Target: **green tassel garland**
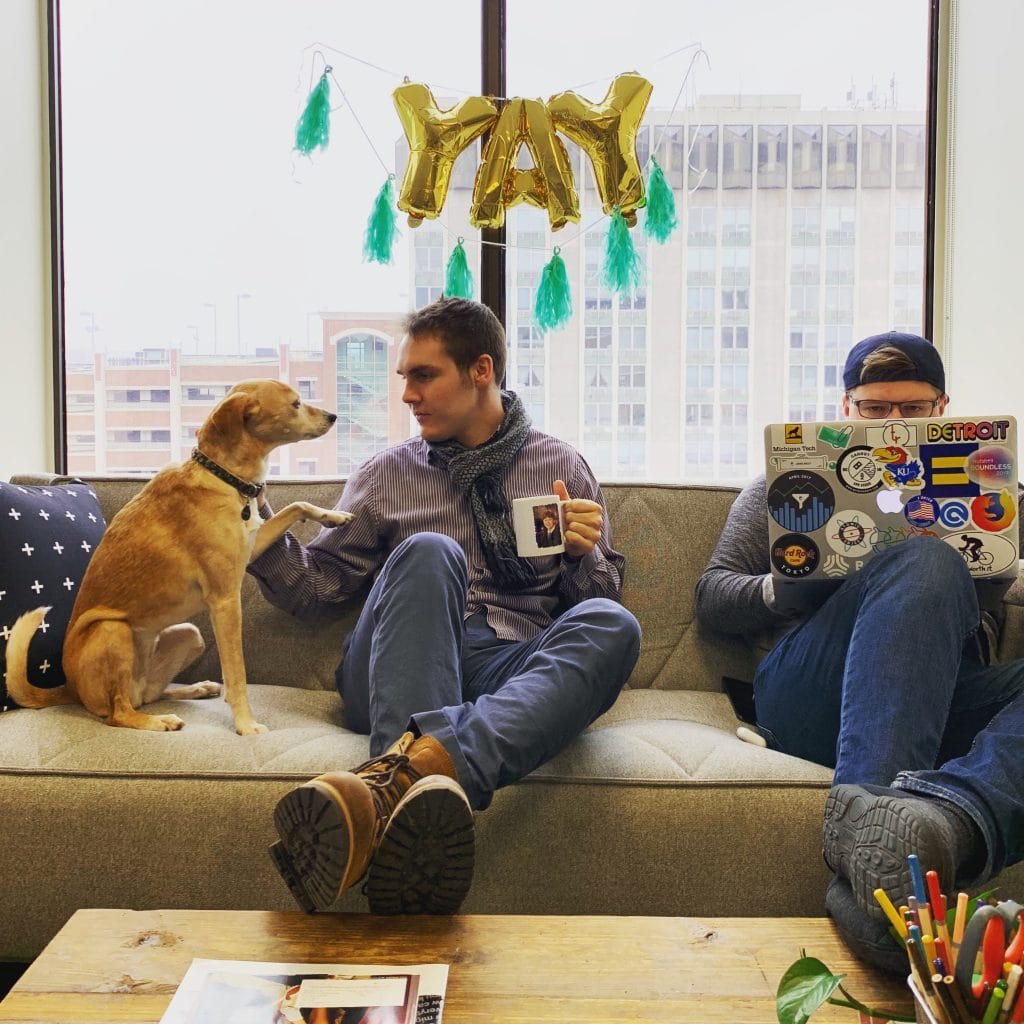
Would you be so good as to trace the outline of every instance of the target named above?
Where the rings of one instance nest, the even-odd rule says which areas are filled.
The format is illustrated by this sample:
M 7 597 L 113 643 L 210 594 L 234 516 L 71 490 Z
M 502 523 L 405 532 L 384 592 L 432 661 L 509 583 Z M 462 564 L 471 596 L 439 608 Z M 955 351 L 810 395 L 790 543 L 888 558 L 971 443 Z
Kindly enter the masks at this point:
M 632 293 L 638 286 L 641 279 L 641 265 L 620 208 L 616 207 L 613 213 L 608 233 L 602 271 L 602 282 L 611 292 Z
M 546 332 L 555 330 L 563 325 L 572 317 L 572 307 L 570 286 L 564 261 L 560 255 L 560 249 L 556 245 L 551 259 L 543 269 L 534 307 L 534 317 L 536 325 L 539 329 Z
M 389 176 L 377 194 L 365 231 L 363 249 L 364 260 L 388 265 L 392 259 L 393 244 L 397 235 L 393 187 L 393 176 Z
M 648 192 L 644 225 L 644 233 L 660 244 L 667 241 L 673 231 L 678 225 L 674 195 L 656 159 L 652 158 L 647 188 Z
M 444 292 L 445 297 L 449 298 L 458 297 L 468 299 L 473 299 L 474 281 L 468 265 L 467 257 L 463 244 L 463 238 L 459 237 L 457 243 L 451 254 L 447 263 Z
M 295 148 L 308 156 L 316 148 L 326 148 L 329 140 L 329 123 L 330 107 L 328 74 L 332 69 L 328 66 L 311 92 L 302 115 L 297 123 Z

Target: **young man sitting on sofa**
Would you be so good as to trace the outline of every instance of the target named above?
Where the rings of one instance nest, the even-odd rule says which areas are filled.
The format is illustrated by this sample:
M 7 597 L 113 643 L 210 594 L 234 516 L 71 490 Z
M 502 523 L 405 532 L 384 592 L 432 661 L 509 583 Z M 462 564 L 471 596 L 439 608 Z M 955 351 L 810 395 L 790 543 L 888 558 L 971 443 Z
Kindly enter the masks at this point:
M 872 893 L 880 887 L 899 905 L 911 890 L 906 855 L 917 853 L 924 869 L 936 869 L 945 889 L 977 884 L 1024 857 L 1024 661 L 995 665 L 975 587 L 960 553 L 938 538 L 917 537 L 877 554 L 819 605 L 793 613 L 777 608 L 769 565 L 768 513 L 763 475 L 740 492 L 696 592 L 698 618 L 707 629 L 755 636 L 767 652 L 754 678 L 757 731 L 767 746 L 835 769 L 824 816 L 824 858 L 836 875 L 826 892 L 826 906 L 852 949 L 871 962 L 906 973 L 906 955 L 888 937 L 884 915 Z M 893 332 L 868 338 L 853 347 L 844 367 L 843 414 L 853 418 L 941 416 L 948 402 L 943 364 L 932 344 L 917 336 Z
M 487 306 L 461 299 L 442 299 L 409 317 L 396 368 L 405 383 L 403 399 L 417 420 L 421 434 L 369 458 L 348 480 L 341 504 L 356 516 L 346 527 L 323 532 L 307 547 L 288 535 L 249 566 L 269 601 L 300 618 L 310 616 L 321 603 L 338 603 L 372 585 L 336 676 L 348 728 L 369 734 L 371 760 L 355 769 L 321 776 L 282 798 L 274 814 L 281 841 L 271 849 L 279 869 L 303 908 L 325 909 L 364 875 L 371 912 L 455 913 L 469 887 L 473 860 L 472 811 L 487 808 L 496 789 L 518 780 L 561 751 L 616 700 L 639 655 L 639 625 L 620 602 L 624 559 L 614 548 L 600 490 L 585 460 L 569 445 L 534 429 L 517 395 L 501 389 L 506 349 L 503 327 Z M 511 499 L 553 492 L 565 501 L 565 553 L 530 559 L 517 556 L 510 515 Z

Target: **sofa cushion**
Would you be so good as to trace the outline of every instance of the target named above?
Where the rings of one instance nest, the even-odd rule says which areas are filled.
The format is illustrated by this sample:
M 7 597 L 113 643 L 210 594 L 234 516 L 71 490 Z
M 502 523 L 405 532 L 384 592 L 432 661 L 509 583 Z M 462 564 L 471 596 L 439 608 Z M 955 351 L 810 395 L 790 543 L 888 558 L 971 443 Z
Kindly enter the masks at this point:
M 70 482 L 49 486 L 26 486 L 0 482 L 0 659 L 6 672 L 6 647 L 10 629 L 21 614 L 41 606 L 50 606 L 44 625 L 33 637 L 29 649 L 29 680 L 36 685 L 49 688 L 65 683 L 61 660 L 62 644 L 79 586 L 94 549 L 103 535 L 105 524 L 95 492 L 85 483 Z M 4 686 L 0 686 L 0 708 L 11 706 Z

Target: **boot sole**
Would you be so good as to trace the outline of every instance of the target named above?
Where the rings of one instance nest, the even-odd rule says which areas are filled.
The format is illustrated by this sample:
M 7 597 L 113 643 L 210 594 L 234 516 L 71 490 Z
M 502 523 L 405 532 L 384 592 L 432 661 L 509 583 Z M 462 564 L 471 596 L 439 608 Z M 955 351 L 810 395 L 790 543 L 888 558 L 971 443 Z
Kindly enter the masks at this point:
M 352 824 L 344 806 L 329 787 L 314 780 L 287 793 L 277 804 L 274 814 L 275 826 L 281 841 L 270 846 L 270 853 L 279 871 L 299 905 L 307 912 L 330 909 L 343 890 L 357 880 L 345 881 L 350 867 L 352 848 Z
M 933 867 L 947 886 L 953 883 L 953 868 L 941 832 L 919 813 L 920 809 L 905 799 L 867 793 L 857 786 L 841 785 L 832 789 L 826 803 L 824 827 L 823 856 L 830 869 L 849 880 L 858 903 L 875 921 L 886 921 L 885 913 L 873 895 L 876 889 L 882 888 L 897 907 L 906 902 L 906 897 L 915 893 L 906 855 L 917 854 L 923 871 Z
M 428 776 L 413 785 L 395 809 L 381 839 L 380 845 L 368 872 L 365 890 L 373 914 L 426 914 L 449 915 L 457 912 L 471 886 L 475 856 L 475 835 L 472 809 L 459 785 L 446 776 Z

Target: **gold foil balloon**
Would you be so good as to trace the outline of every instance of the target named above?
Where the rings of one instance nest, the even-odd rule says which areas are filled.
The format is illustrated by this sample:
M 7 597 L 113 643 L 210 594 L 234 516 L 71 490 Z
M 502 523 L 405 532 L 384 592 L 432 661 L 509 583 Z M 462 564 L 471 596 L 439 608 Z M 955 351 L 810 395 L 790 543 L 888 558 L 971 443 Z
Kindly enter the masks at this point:
M 410 152 L 397 203 L 398 207 L 409 215 L 408 224 L 416 228 L 424 218 L 434 219 L 439 215 L 444 205 L 454 163 L 459 154 L 497 120 L 497 108 L 492 101 L 484 97 L 468 97 L 446 111 L 439 110 L 428 87 L 419 83 L 405 83 L 394 90 L 393 99 L 409 145 Z
M 579 200 L 565 146 L 555 133 L 552 120 L 544 104 L 539 100 L 515 98 L 506 103 L 484 148 L 475 183 L 470 218 L 473 225 L 482 228 L 499 228 L 504 222 L 506 209 L 522 202 L 547 210 L 552 227 L 556 231 L 569 220 L 580 221 Z M 531 169 L 516 168 L 517 155 L 525 143 L 535 163 Z
M 651 83 L 634 72 L 616 76 L 601 103 L 592 103 L 570 91 L 551 97 L 546 105 L 556 128 L 583 148 L 592 162 L 603 210 L 610 215 L 618 206 L 630 227 L 636 222 L 636 210 L 645 204 L 644 185 L 636 152 L 637 134 L 653 88 Z

